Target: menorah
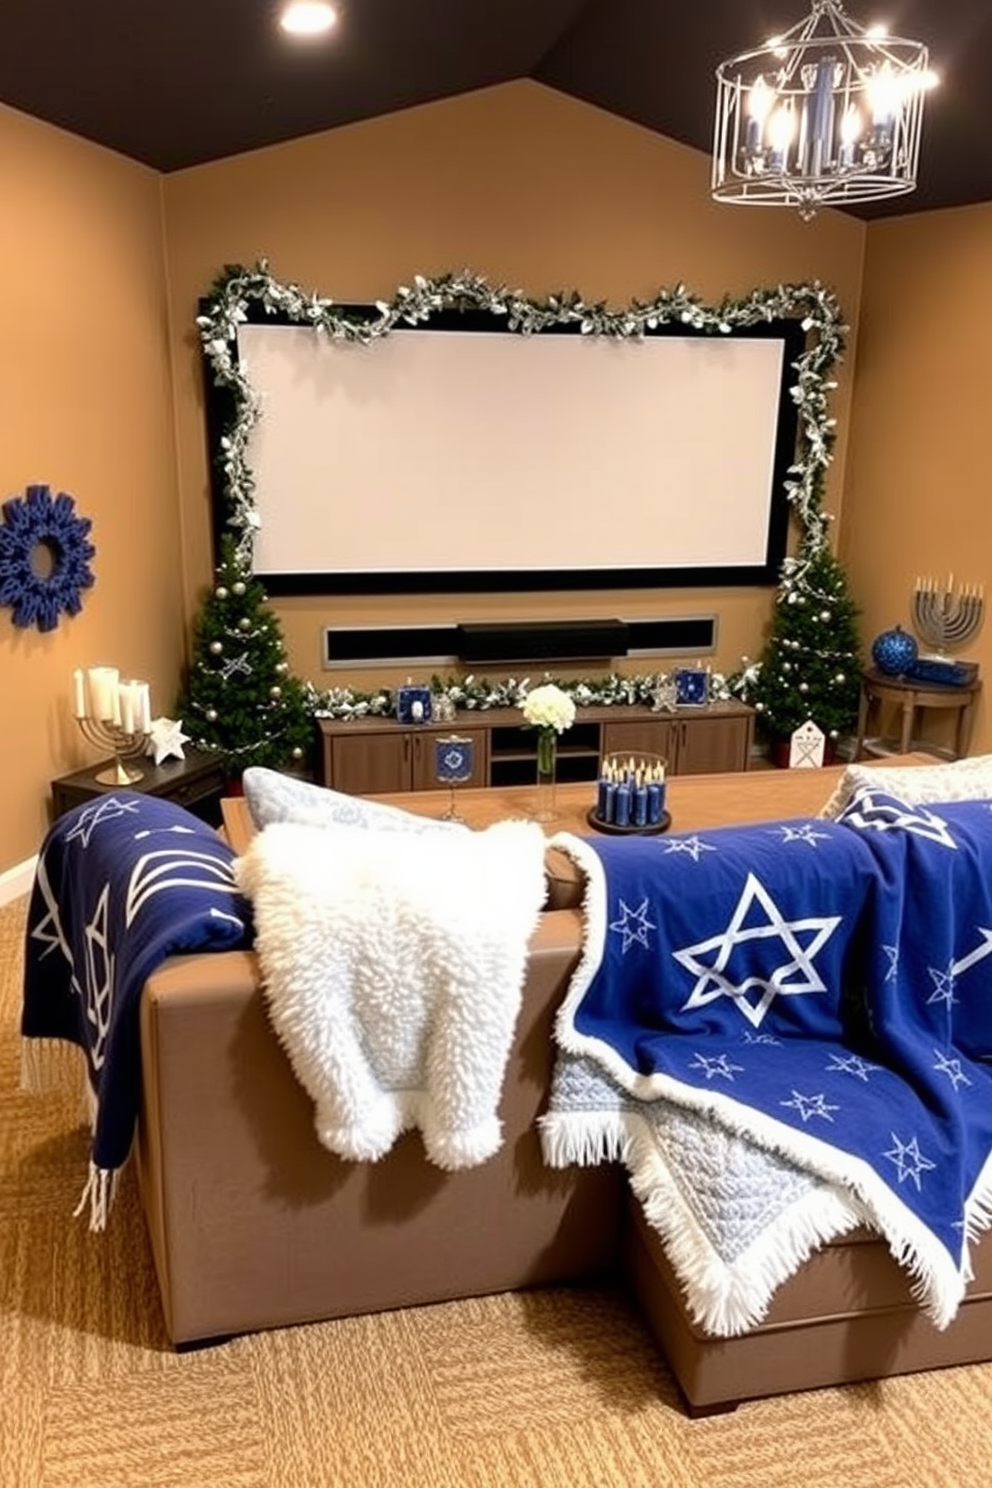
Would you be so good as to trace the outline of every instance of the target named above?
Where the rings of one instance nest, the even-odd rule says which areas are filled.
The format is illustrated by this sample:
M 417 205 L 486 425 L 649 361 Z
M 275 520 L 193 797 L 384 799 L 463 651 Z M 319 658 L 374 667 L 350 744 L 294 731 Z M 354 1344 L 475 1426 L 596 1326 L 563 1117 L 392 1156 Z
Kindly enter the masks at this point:
M 74 672 L 74 710 L 77 722 L 84 736 L 100 749 L 113 751 L 113 763 L 94 775 L 97 783 L 124 787 L 132 785 L 143 778 L 144 771 L 123 762 L 144 755 L 148 744 L 150 725 L 150 701 L 148 684 L 141 681 L 120 681 L 117 669 L 108 667 L 90 668 L 85 676 L 80 668 Z
M 954 592 L 953 575 L 949 575 L 946 586 L 930 577 L 917 578 L 912 598 L 912 617 L 914 629 L 940 656 L 965 645 L 978 634 L 984 619 L 983 585 L 967 585 Z

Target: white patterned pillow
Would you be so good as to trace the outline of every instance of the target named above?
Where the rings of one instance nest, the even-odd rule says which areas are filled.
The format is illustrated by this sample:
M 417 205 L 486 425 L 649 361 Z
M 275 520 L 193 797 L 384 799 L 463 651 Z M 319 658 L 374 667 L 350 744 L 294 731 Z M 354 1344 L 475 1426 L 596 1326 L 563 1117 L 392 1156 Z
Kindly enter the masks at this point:
M 868 786 L 891 793 L 911 806 L 946 801 L 992 798 L 992 755 L 984 755 L 931 766 L 902 766 L 890 767 L 854 764 L 846 768 L 834 792 L 818 814 L 822 818 L 836 818 L 861 787 Z
M 242 779 L 245 801 L 256 828 L 260 830 L 274 822 L 289 822 L 320 827 L 338 825 L 416 834 L 469 830 L 462 824 L 419 815 L 384 803 L 374 802 L 312 784 L 264 767 L 254 766 L 244 770 Z

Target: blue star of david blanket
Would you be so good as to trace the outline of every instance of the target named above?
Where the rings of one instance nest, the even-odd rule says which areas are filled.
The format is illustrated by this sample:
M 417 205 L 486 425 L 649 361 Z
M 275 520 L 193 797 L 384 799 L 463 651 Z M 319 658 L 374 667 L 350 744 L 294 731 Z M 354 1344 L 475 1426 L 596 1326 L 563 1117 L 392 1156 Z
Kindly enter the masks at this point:
M 992 1221 L 992 1033 L 992 805 L 985 800 L 915 808 L 877 790 L 864 789 L 836 821 L 802 819 L 674 837 L 584 839 L 560 833 L 555 839 L 587 873 L 584 950 L 555 1024 L 561 1062 L 550 1110 L 541 1122 L 545 1157 L 555 1164 L 624 1155 L 647 1216 L 674 1246 L 674 1263 L 689 1291 L 697 1283 L 709 1297 L 697 1310 L 717 1332 L 736 1333 L 760 1319 L 774 1289 L 820 1241 L 866 1220 L 881 1233 L 912 1279 L 915 1294 L 939 1327 L 953 1319 L 970 1275 L 968 1247 Z M 700 1174 L 706 1166 L 707 1130 L 712 1142 L 747 1143 L 778 1165 L 767 1185 L 769 1220 L 780 1219 L 791 1239 L 768 1263 L 776 1243 L 764 1236 L 764 1286 L 737 1307 L 714 1281 L 687 1234 L 721 1221 L 701 1214 L 712 1194 L 686 1196 L 686 1151 L 701 1153 Z M 818 1179 L 818 1193 L 797 1190 L 799 1209 L 776 1213 L 783 1172 Z M 590 1079 L 614 1095 L 590 1097 Z M 755 1164 L 737 1164 L 750 1181 Z
M 167 957 L 180 952 L 229 949 L 251 944 L 251 908 L 237 890 L 231 868 L 234 854 L 214 830 L 181 807 L 160 798 L 122 790 L 74 808 L 56 822 L 41 845 L 28 911 L 21 1031 L 26 1041 L 25 1069 L 38 1071 L 40 1049 L 58 1047 L 34 1041 L 64 1041 L 83 1050 L 95 1111 L 89 1179 L 77 1212 L 89 1204 L 91 1229 L 104 1228 L 115 1176 L 131 1150 L 140 1097 L 139 996 L 145 980 Z

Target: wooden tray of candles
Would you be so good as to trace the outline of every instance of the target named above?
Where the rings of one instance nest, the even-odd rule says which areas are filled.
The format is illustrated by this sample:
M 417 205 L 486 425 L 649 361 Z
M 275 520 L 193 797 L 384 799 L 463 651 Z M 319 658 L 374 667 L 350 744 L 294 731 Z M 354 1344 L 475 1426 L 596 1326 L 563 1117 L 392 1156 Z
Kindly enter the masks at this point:
M 614 822 L 609 822 L 600 817 L 596 807 L 591 807 L 587 814 L 587 822 L 598 832 L 611 835 L 648 835 L 659 834 L 667 831 L 671 824 L 671 816 L 667 811 L 663 811 L 658 822 L 641 825 L 619 825 Z

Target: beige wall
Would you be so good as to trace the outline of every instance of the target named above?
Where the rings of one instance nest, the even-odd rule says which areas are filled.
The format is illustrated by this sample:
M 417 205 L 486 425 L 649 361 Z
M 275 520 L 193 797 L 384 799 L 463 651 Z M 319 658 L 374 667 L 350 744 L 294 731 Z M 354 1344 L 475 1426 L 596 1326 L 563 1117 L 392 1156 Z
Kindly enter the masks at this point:
M 184 638 L 169 361 L 167 351 L 159 174 L 9 109 L 0 107 L 3 207 L 0 224 L 0 500 L 23 496 L 28 483 L 41 483 L 74 496 L 78 515 L 92 519 L 95 579 L 80 613 L 46 634 L 12 625 L 9 608 L 0 608 L 0 875 L 33 854 L 48 824 L 49 781 L 101 756 L 79 739 L 69 704 L 73 668 L 108 661 L 149 680 L 164 712 L 171 703 Z
M 986 599 L 992 602 L 992 485 L 990 481 L 989 429 L 992 424 L 992 384 L 989 373 L 992 314 L 988 292 L 992 247 L 992 203 L 966 208 L 912 215 L 872 224 L 869 235 L 841 545 L 861 611 L 865 642 L 898 622 L 909 629 L 911 594 L 917 575 L 954 576 L 955 582 L 985 585 Z M 992 675 L 992 627 L 991 623 L 961 655 L 980 662 L 983 676 Z M 992 724 L 987 700 L 979 699 L 972 753 L 992 751 Z M 927 722 L 934 738 L 939 720 L 935 714 Z
M 992 245 L 992 206 L 865 224 L 832 212 L 805 224 L 792 212 L 734 209 L 709 202 L 707 157 L 532 83 L 516 83 L 164 177 L 59 131 L 0 107 L 5 206 L 0 234 L 4 335 L 0 348 L 0 459 L 3 499 L 39 480 L 70 492 L 94 525 L 96 583 L 80 615 L 47 636 L 15 629 L 0 609 L 0 874 L 34 853 L 47 822 L 49 780 L 95 758 L 76 736 L 67 692 L 72 668 L 107 659 L 152 680 L 156 711 L 168 712 L 178 683 L 185 635 L 211 574 L 205 438 L 195 308 L 224 264 L 268 258 L 273 274 L 343 300 L 387 296 L 414 273 L 469 267 L 538 297 L 563 287 L 618 304 L 682 280 L 709 301 L 775 283 L 820 279 L 837 292 L 853 331 L 834 403 L 840 433 L 830 493 L 866 636 L 908 615 L 908 589 L 917 572 L 953 571 L 974 582 L 989 581 L 983 435 L 987 425 L 985 271 Z M 578 614 L 659 614 L 714 607 L 722 617 L 719 665 L 728 667 L 760 647 L 770 596 L 743 591 L 507 596 L 282 601 L 280 608 L 295 669 L 321 683 L 318 636 L 324 623 Z M 983 711 L 974 746 L 992 748 Z M 992 629 L 973 650 L 987 661 Z
M 775 283 L 823 279 L 835 290 L 853 326 L 858 316 L 865 226 L 834 212 L 806 225 L 794 213 L 737 211 L 709 201 L 707 157 L 534 83 L 520 81 L 172 175 L 165 180 L 165 212 L 179 445 L 180 495 L 186 538 L 187 608 L 193 613 L 210 578 L 209 519 L 200 368 L 192 328 L 197 303 L 223 265 L 267 259 L 273 275 L 344 302 L 387 298 L 416 272 L 431 274 L 467 267 L 538 298 L 565 287 L 619 306 L 681 281 L 709 302 Z M 320 635 L 324 624 L 662 614 L 719 611 L 721 668 L 758 649 L 769 591 L 689 591 L 300 599 L 277 603 L 294 666 L 318 684 L 393 682 L 397 674 L 320 672 Z M 851 362 L 840 371 L 838 476 L 844 467 Z

